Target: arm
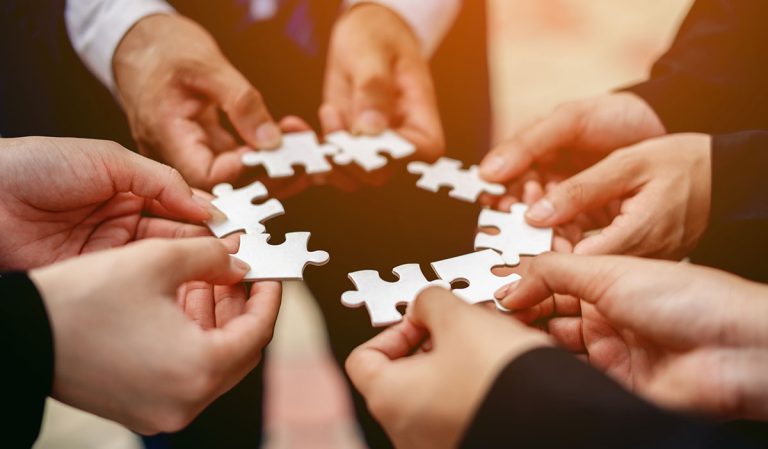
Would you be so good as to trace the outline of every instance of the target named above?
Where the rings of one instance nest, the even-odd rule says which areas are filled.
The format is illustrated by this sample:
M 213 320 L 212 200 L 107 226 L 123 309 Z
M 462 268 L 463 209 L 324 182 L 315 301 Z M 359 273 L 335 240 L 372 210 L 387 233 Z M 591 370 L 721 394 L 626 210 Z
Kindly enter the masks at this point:
M 6 442 L 15 447 L 31 447 L 38 435 L 43 416 L 45 401 L 52 388 L 53 370 L 53 338 L 46 310 L 41 297 L 34 285 L 25 274 L 18 273 L 2 273 L 0 277 L 0 315 L 5 318 L 0 330 L 1 341 L 5 343 L 4 358 L 4 369 L 0 370 L 0 379 L 10 397 L 6 399 L 5 409 L 12 412 L 6 417 L 5 428 L 8 432 L 4 437 Z
M 654 66 L 650 80 L 628 89 L 644 98 L 654 109 L 670 133 L 691 131 L 712 133 L 731 132 L 738 129 L 762 128 L 759 119 L 765 117 L 768 94 L 764 81 L 768 77 L 764 44 L 768 38 L 768 29 L 763 25 L 768 15 L 768 5 L 764 2 L 745 2 L 722 0 L 698 0 L 684 22 L 671 48 Z

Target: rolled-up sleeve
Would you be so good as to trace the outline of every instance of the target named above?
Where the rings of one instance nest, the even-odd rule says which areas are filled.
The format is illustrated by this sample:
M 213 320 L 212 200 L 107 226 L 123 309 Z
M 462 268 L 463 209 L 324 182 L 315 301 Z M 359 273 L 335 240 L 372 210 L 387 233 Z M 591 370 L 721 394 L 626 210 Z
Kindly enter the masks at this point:
M 362 3 L 377 3 L 394 11 L 410 26 L 421 41 L 425 54 L 429 56 L 433 54 L 458 15 L 462 4 L 461 0 L 346 0 L 346 5 L 351 6 Z
M 160 0 L 67 0 L 65 17 L 67 29 L 72 45 L 83 62 L 94 75 L 107 87 L 114 92 L 116 87 L 112 67 L 113 56 L 120 42 L 131 27 L 143 18 L 151 15 L 163 13 L 173 13 L 173 9 L 167 2 Z

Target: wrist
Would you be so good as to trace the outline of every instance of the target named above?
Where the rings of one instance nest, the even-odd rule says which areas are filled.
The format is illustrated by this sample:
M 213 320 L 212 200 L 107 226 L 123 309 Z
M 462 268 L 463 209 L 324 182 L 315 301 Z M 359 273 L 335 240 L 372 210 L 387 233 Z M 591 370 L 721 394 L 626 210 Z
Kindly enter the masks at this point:
M 361 24 L 360 28 L 366 35 L 374 38 L 391 49 L 405 46 L 420 51 L 422 46 L 419 38 L 413 27 L 396 11 L 386 6 L 373 2 L 355 2 L 339 19 L 339 23 L 343 24 L 348 21 Z

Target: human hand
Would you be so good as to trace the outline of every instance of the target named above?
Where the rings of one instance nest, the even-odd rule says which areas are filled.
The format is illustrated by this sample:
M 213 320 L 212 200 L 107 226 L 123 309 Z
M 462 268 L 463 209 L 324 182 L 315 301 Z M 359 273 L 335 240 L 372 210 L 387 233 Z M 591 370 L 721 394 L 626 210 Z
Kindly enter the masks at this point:
M 651 107 L 638 96 L 628 93 L 617 93 L 589 99 L 565 103 L 556 108 L 552 113 L 523 127 L 508 140 L 491 150 L 480 165 L 480 175 L 490 182 L 509 183 L 534 168 L 548 175 L 571 175 L 593 164 L 614 150 L 665 134 L 666 130 Z
M 135 140 L 143 154 L 175 167 L 192 186 L 208 190 L 220 182 L 233 182 L 243 173 L 242 154 L 248 150 L 241 142 L 253 148 L 263 149 L 277 147 L 281 138 L 280 129 L 273 121 L 260 95 L 242 74 L 237 71 L 221 52 L 213 38 L 199 25 L 179 15 L 153 15 L 139 21 L 125 36 L 114 53 L 113 64 L 118 92 Z M 221 111 L 237 133 L 230 132 L 220 117 Z
M 176 170 L 135 154 L 112 142 L 92 140 L 32 137 L 17 139 L 0 139 L 0 246 L 0 268 L 24 270 L 60 261 L 79 254 L 121 246 L 133 240 L 151 237 L 181 237 L 199 234 L 199 227 L 165 219 L 145 217 L 144 213 L 149 212 L 161 217 L 201 222 L 211 217 L 211 203 L 195 196 Z
M 601 228 L 600 232 L 587 237 L 576 244 L 574 252 L 578 254 L 623 254 L 675 259 L 683 258 L 695 248 L 707 228 L 711 198 L 711 136 L 696 134 L 676 134 L 653 139 L 615 152 L 590 168 L 552 187 L 546 195 L 529 209 L 526 218 L 533 226 L 556 226 L 579 221 L 579 227 Z M 583 220 L 598 211 L 602 218 Z
M 380 5 L 367 3 L 354 6 L 340 17 L 334 27 L 330 43 L 324 87 L 324 102 L 320 109 L 320 119 L 325 134 L 343 129 L 355 133 L 375 135 L 388 128 L 393 129 L 417 146 L 416 159 L 433 161 L 443 154 L 445 144 L 429 67 L 417 37 L 407 24 L 393 11 Z M 372 177 L 349 169 L 344 171 L 358 182 L 367 182 Z
M 765 326 L 768 307 L 766 287 L 716 270 L 689 265 L 612 256 L 594 257 L 553 254 L 535 257 L 522 280 L 509 287 L 501 304 L 513 310 L 572 308 L 573 304 L 543 305 L 564 299 L 581 298 L 581 315 L 576 317 L 555 317 L 548 322 L 548 331 L 561 345 L 575 352 L 587 354 L 591 363 L 620 381 L 629 388 L 664 406 L 695 413 L 706 413 L 729 418 L 765 419 L 768 415 L 768 350 L 768 333 Z
M 54 338 L 55 364 L 52 396 L 70 405 L 121 423 L 138 432 L 148 434 L 180 430 L 209 403 L 232 387 L 259 362 L 262 350 L 271 337 L 280 302 L 280 284 L 271 282 L 253 284 L 249 301 L 217 303 L 226 319 L 218 328 L 205 331 L 183 315 L 174 302 L 180 286 L 191 281 L 204 281 L 222 288 L 239 282 L 248 270 L 248 266 L 231 257 L 222 243 L 212 237 L 176 240 L 149 240 L 132 244 L 120 249 L 96 253 L 32 271 L 30 276 L 40 291 L 50 318 Z
M 535 348 L 550 345 L 546 335 L 500 315 L 496 312 L 468 305 L 446 290 L 431 288 L 422 293 L 411 305 L 404 321 L 387 329 L 352 352 L 346 362 L 346 369 L 354 385 L 364 397 L 372 413 L 383 426 L 398 448 L 441 448 L 457 446 L 472 417 L 495 378 L 505 365 L 518 356 Z

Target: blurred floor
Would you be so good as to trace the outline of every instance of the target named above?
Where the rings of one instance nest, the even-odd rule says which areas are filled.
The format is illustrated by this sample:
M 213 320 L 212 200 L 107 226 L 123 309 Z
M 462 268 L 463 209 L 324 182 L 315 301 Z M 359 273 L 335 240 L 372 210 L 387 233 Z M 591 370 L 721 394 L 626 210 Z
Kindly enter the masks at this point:
M 508 135 L 523 121 L 545 113 L 560 102 L 595 94 L 642 79 L 653 61 L 666 47 L 691 0 L 490 0 L 490 39 L 496 137 L 502 138 Z M 284 301 L 274 340 L 267 355 L 267 436 L 264 447 L 268 449 L 351 449 L 362 448 L 341 374 L 329 354 L 320 315 L 312 297 L 300 283 L 291 283 L 286 288 Z M 115 424 L 50 401 L 42 436 L 35 448 L 41 449 L 135 449 L 140 447 L 139 441 L 129 432 Z

